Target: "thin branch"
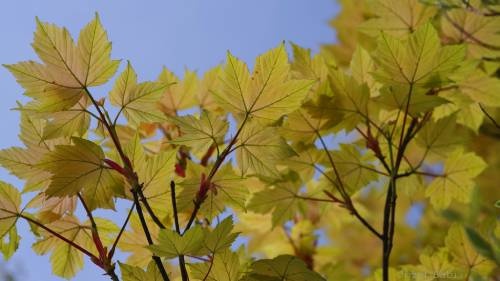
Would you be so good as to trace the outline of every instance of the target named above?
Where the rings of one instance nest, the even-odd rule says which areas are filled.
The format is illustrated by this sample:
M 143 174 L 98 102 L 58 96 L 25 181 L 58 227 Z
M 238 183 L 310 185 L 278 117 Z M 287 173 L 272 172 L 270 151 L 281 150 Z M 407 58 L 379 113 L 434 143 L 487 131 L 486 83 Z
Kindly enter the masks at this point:
M 176 201 L 175 182 L 172 180 L 170 183 L 171 198 L 173 211 L 174 221 L 176 232 L 181 236 L 181 232 L 179 223 L 177 206 Z M 190 279 L 189 278 L 186 267 L 185 260 L 183 255 L 179 255 L 178 260 L 179 258 L 179 262 L 182 280 L 184 281 L 188 281 Z
M 137 192 L 133 191 L 132 192 L 134 199 L 135 205 L 141 224 L 147 240 L 149 245 L 153 245 L 153 241 L 143 213 L 142 208 L 139 202 L 139 198 L 138 197 Z M 152 256 L 154 257 L 152 257 L 158 268 L 162 277 L 165 281 L 170 281 L 170 280 L 166 271 L 163 265 L 161 258 L 155 255 Z M 140 186 L 136 186 L 136 188 L 140 188 Z
M 60 234 L 51 229 L 40 222 L 27 216 L 13 212 L 9 210 L 1 208 L 2 211 L 10 213 L 28 221 L 34 224 L 50 233 L 52 235 L 65 242 L 71 246 L 75 248 L 93 260 L 98 260 L 100 259 L 89 251 L 72 241 Z
M 108 254 L 108 257 L 111 258 L 113 257 L 115 250 L 120 239 L 129 221 L 135 206 L 135 202 L 133 202 L 132 206 L 131 206 L 127 216 L 114 242 Z
M 202 281 L 206 281 L 212 269 L 214 262 L 215 257 L 212 257 L 210 260 L 210 265 L 207 271 L 207 272 L 202 280 Z
M 463 0 L 461 1 L 465 6 L 466 10 L 481 16 L 490 17 L 500 16 L 500 12 L 494 10 L 488 9 L 490 11 L 487 13 L 483 12 L 479 9 L 473 6 L 467 0 Z M 465 279 L 468 280 L 468 279 L 469 278 Z
M 132 194 L 133 192 L 135 206 L 141 221 L 142 226 L 147 238 L 149 237 L 148 241 L 151 245 L 153 243 L 140 205 L 139 200 L 137 193 L 137 190 L 141 188 L 137 183 L 138 183 L 137 175 L 133 172 L 133 168 L 131 162 L 125 154 L 123 150 L 120 142 L 115 130 L 115 127 L 108 123 L 109 115 L 104 113 L 101 109 L 99 105 L 90 92 L 86 86 L 82 85 L 84 90 L 94 106 L 103 122 L 102 123 L 105 127 L 110 135 L 110 137 L 121 159 L 124 164 L 125 171 L 129 174 L 127 180 L 131 181 L 133 187 Z M 153 260 L 154 260 L 162 276 L 165 281 L 169 281 L 170 280 L 161 260 L 159 257 L 153 256 Z
M 342 197 L 345 205 L 348 209 L 362 224 L 364 226 L 369 230 L 377 237 L 382 240 L 382 235 L 361 216 L 355 207 L 349 195 L 345 190 L 343 183 L 334 161 L 320 133 L 316 129 L 315 131 L 322 145 L 323 149 L 326 153 L 333 170 L 338 181 L 338 185 L 334 184 Z
M 244 126 L 248 120 L 249 114 L 247 113 L 244 118 L 236 133 L 231 140 L 226 148 L 222 152 L 215 162 L 210 171 L 208 176 L 205 180 L 205 183 L 210 183 L 213 177 L 220 167 L 226 158 L 232 151 L 232 147 L 235 145 L 238 138 L 242 131 Z M 204 201 L 204 197 L 199 197 L 201 198 L 197 198 L 193 201 L 194 205 L 194 208 L 191 214 L 187 224 L 184 230 L 182 235 L 191 227 L 201 206 Z M 202 181 L 201 184 L 205 184 Z
M 89 207 L 88 207 L 80 193 L 77 193 L 77 196 L 81 202 L 82 206 L 83 206 L 88 217 L 91 223 L 92 228 L 97 232 L 97 226 L 95 222 L 94 218 L 91 212 Z
M 294 195 L 295 198 L 310 201 L 320 202 L 335 203 L 341 203 L 337 201 L 332 199 L 318 198 L 305 196 L 297 195 L 298 194 Z
M 487 43 L 480 40 L 475 37 L 456 22 L 451 19 L 449 15 L 445 12 L 444 14 L 443 12 L 444 17 L 450 22 L 452 26 L 462 33 L 466 37 L 476 44 L 488 49 L 495 50 L 500 50 L 500 46 L 492 45 Z
M 488 113 L 481 103 L 478 103 L 479 106 L 481 110 L 492 123 L 493 123 L 496 128 L 500 129 L 500 124 L 495 120 L 492 115 Z
M 166 228 L 159 218 L 156 215 L 152 209 L 144 194 L 142 190 L 143 186 L 141 183 L 140 187 L 140 188 L 136 189 L 140 199 L 140 202 L 142 202 L 148 213 L 157 226 L 161 228 L 161 229 L 165 229 Z

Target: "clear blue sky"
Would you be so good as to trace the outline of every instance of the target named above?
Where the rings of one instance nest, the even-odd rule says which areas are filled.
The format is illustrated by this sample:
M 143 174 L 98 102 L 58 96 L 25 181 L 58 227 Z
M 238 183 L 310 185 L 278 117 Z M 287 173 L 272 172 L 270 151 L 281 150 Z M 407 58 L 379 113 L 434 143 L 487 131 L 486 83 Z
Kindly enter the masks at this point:
M 73 36 L 98 12 L 113 44 L 113 57 L 132 61 L 140 79 L 154 79 L 164 65 L 178 74 L 182 74 L 184 67 L 202 72 L 223 61 L 227 50 L 250 63 L 259 54 L 283 41 L 291 41 L 317 51 L 321 43 L 332 43 L 335 35 L 326 23 L 338 11 L 333 0 L 175 0 L 135 1 L 127 0 L 117 1 L 19 0 L 17 1 L 3 1 L 0 5 L 0 32 L 2 36 L 0 54 L 0 63 L 7 64 L 30 59 L 37 59 L 30 45 L 35 27 L 35 15 L 44 20 L 68 27 Z M 15 271 L 21 281 L 35 281 L 63 280 L 52 275 L 48 256 L 40 257 L 35 255 L 30 248 L 34 240 L 31 234 L 27 232 L 27 227 L 24 223 L 19 226 L 22 239 L 20 248 L 6 267 Z M 0 148 L 18 145 L 18 112 L 8 110 L 14 107 L 16 100 L 22 100 L 22 90 L 16 83 L 14 79 L 5 69 L 0 68 L 0 130 L 2 134 L 0 141 Z M 83 281 L 96 280 L 107 280 L 96 267 L 87 262 L 85 268 L 74 280 Z M 11 182 L 20 187 L 21 183 L 0 168 L 0 179 Z

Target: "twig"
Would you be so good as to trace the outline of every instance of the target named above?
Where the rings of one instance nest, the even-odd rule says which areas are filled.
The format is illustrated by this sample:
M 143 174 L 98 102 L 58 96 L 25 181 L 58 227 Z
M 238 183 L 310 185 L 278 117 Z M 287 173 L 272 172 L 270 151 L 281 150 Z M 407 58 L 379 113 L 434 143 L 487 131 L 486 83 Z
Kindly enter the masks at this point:
M 176 203 L 175 182 L 172 180 L 170 183 L 171 198 L 173 211 L 174 221 L 176 232 L 180 235 L 182 234 L 181 233 L 178 216 L 178 212 Z M 183 255 L 179 255 L 178 260 L 179 258 L 179 262 L 182 280 L 184 281 L 188 281 L 190 279 L 189 278 L 186 267 L 185 260 Z
M 153 245 L 153 241 L 142 210 L 137 193 L 137 192 L 133 191 L 132 192 L 134 199 L 136 209 L 143 229 L 147 240 L 149 245 Z M 162 277 L 165 281 L 170 281 L 170 280 L 161 260 L 161 258 L 155 255 L 153 255 L 153 259 L 159 270 Z M 135 188 L 140 188 L 140 186 L 135 186 Z
M 478 45 L 479 45 L 485 48 L 493 50 L 500 50 L 500 46 L 497 46 L 489 44 L 480 40 L 475 37 L 461 26 L 450 18 L 450 17 L 446 12 L 442 14 L 444 15 L 444 16 L 451 24 L 451 25 L 459 31 L 469 39 Z
M 486 116 L 494 125 L 496 128 L 500 129 L 500 125 L 486 110 L 481 103 L 478 103 L 479 106 L 481 110 Z
M 135 202 L 133 202 L 132 206 L 131 206 L 127 216 L 114 242 L 108 254 L 108 257 L 111 258 L 113 257 L 115 250 L 120 239 L 130 219 L 130 218 L 135 206 Z

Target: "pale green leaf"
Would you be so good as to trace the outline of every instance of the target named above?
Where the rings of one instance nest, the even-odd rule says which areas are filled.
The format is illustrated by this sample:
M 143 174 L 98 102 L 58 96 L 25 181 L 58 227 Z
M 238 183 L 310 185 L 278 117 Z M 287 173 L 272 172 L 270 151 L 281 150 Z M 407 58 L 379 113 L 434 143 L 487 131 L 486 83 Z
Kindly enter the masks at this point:
M 464 59 L 465 49 L 463 45 L 457 45 L 441 47 L 440 41 L 436 29 L 429 23 L 419 28 L 406 39 L 401 40 L 392 37 L 384 33 L 378 38 L 378 47 L 373 56 L 380 68 L 373 74 L 379 81 L 393 85 L 399 85 L 401 84 L 423 86 L 435 86 L 447 81 L 446 75 L 451 71 L 457 67 L 460 62 Z
M 247 277 L 246 281 L 259 281 L 263 280 L 270 281 L 324 281 L 325 279 L 318 274 L 308 269 L 305 263 L 299 258 L 289 255 L 281 255 L 273 259 L 265 259 L 254 262 L 251 267 L 251 271 Z
M 96 13 L 95 17 L 91 22 L 86 25 L 80 33 L 77 46 L 82 62 L 83 68 L 81 71 L 83 85 L 90 86 L 96 86 L 106 83 L 115 73 L 119 65 L 120 61 L 110 59 L 111 53 L 111 44 L 108 39 L 106 32 L 101 24 L 98 14 Z
M 227 207 L 231 207 L 237 210 L 245 210 L 245 204 L 249 194 L 246 179 L 236 175 L 231 165 L 223 165 L 213 177 L 211 181 L 211 187 L 207 193 L 207 197 L 200 208 L 200 214 L 206 217 L 210 220 L 224 211 Z M 177 193 L 178 207 L 179 211 L 186 212 L 191 212 L 194 206 L 193 201 L 199 190 L 202 174 L 208 175 L 210 167 L 205 168 L 190 162 L 186 172 L 186 178 L 178 184 L 182 188 L 181 192 Z
M 17 216 L 20 212 L 21 196 L 18 190 L 13 186 L 2 181 L 0 181 L 0 238 L 3 238 L 10 230 L 15 224 L 17 220 Z
M 209 262 L 189 264 L 190 271 L 193 279 L 195 280 L 216 281 L 239 281 L 242 273 L 242 268 L 240 268 L 240 264 L 239 257 L 236 253 L 231 252 L 230 250 L 226 249 L 219 254 L 215 255 L 212 261 Z
M 174 116 L 167 118 L 170 122 L 178 126 L 180 131 L 180 136 L 175 138 L 171 142 L 177 144 L 181 144 L 192 147 L 197 151 L 204 152 L 208 150 L 211 145 L 217 146 L 222 144 L 224 140 L 224 137 L 228 128 L 228 123 L 214 114 L 206 111 L 203 111 L 199 119 L 191 115 L 185 116 Z
M 87 140 L 77 138 L 73 138 L 73 145 L 59 145 L 52 151 L 46 154 L 40 161 L 38 166 L 44 170 L 52 173 L 51 182 L 45 193 L 51 196 L 63 196 L 74 195 L 81 191 L 89 207 L 93 209 L 98 207 L 105 208 L 114 208 L 113 196 L 121 184 L 117 174 L 105 165 L 103 161 L 105 157 L 104 153 L 100 147 L 92 142 Z
M 285 140 L 280 137 L 275 128 L 271 127 L 264 127 L 253 120 L 245 125 L 236 143 L 238 148 L 236 158 L 237 156 L 237 161 L 243 175 L 244 175 L 249 173 L 267 177 L 279 177 L 279 173 L 276 167 L 278 160 L 282 160 L 296 154 L 295 153 L 286 142 Z
M 221 82 L 218 88 L 213 90 L 215 97 L 221 106 L 237 116 L 251 115 L 265 122 L 271 122 L 277 119 L 283 115 L 293 111 L 298 108 L 305 97 L 311 86 L 312 82 L 308 80 L 292 80 L 288 78 L 290 69 L 284 44 L 258 57 L 252 75 L 250 74 L 246 64 L 236 58 L 229 53 L 228 54 L 226 66 L 220 76 Z
M 486 167 L 486 163 L 478 156 L 471 152 L 466 153 L 461 149 L 457 149 L 448 156 L 444 164 L 444 170 L 443 174 L 435 178 L 427 188 L 426 192 L 426 196 L 429 197 L 433 206 L 438 209 L 443 209 L 449 206 L 453 199 L 463 202 L 468 202 L 470 199 L 471 190 L 475 185 L 473 179 L 481 173 Z
M 204 232 L 202 228 L 198 227 L 191 228 L 181 236 L 176 232 L 172 230 L 168 229 L 161 229 L 159 235 L 158 240 L 156 244 L 148 246 L 149 250 L 154 254 L 168 259 L 171 259 L 181 255 L 188 255 L 190 254 L 195 255 L 201 250 L 203 246 L 204 236 Z
M 145 271 L 141 268 L 136 266 L 132 266 L 119 262 L 120 269 L 122 274 L 122 281 L 163 281 L 163 278 L 160 273 L 155 263 L 154 262 L 150 262 L 147 267 L 147 270 Z
M 216 254 L 224 250 L 224 249 L 228 249 L 237 237 L 239 233 L 231 233 L 234 227 L 233 222 L 232 216 L 229 216 L 217 225 L 214 230 L 211 231 L 206 237 L 204 243 L 204 247 L 206 247 L 212 254 Z
M 298 204 L 300 201 L 298 194 L 299 187 L 295 184 L 291 183 L 285 183 L 270 187 L 265 189 L 254 194 L 247 206 L 249 210 L 264 214 L 272 212 L 272 217 L 273 227 L 284 223 L 295 215 L 298 209 Z

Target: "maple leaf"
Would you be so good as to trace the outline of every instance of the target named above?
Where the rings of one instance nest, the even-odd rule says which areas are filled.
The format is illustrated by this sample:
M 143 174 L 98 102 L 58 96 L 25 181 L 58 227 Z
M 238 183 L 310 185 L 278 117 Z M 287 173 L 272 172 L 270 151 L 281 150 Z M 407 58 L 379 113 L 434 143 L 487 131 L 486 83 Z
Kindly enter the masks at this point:
M 380 68 L 373 74 L 379 81 L 391 85 L 399 85 L 403 84 L 421 86 L 434 86 L 439 85 L 446 81 L 446 77 L 447 73 L 455 69 L 464 58 L 465 54 L 465 49 L 463 45 L 451 45 L 442 47 L 437 33 L 434 27 L 430 23 L 426 23 L 405 39 L 400 40 L 383 33 L 378 40 L 378 46 L 373 56 Z
M 181 235 L 174 231 L 169 229 L 161 229 L 158 238 L 158 242 L 154 245 L 148 246 L 148 249 L 153 253 L 158 256 L 164 257 L 168 259 L 171 259 L 181 255 L 197 255 L 203 247 L 204 236 L 204 232 L 202 228 L 198 226 L 191 228 Z
M 122 280 L 125 281 L 163 281 L 163 278 L 156 265 L 154 262 L 150 262 L 147 266 L 146 272 L 140 267 L 128 265 L 123 263 L 119 262 L 120 269 L 122 274 Z
M 18 216 L 20 212 L 21 196 L 15 187 L 0 180 L 0 239 L 4 237 L 11 229 L 15 224 L 17 220 Z
M 135 72 L 130 63 L 128 63 L 126 68 L 117 79 L 113 88 L 109 94 L 111 104 L 120 107 L 120 112 L 123 112 L 130 124 L 138 126 L 143 122 L 158 122 L 166 120 L 163 114 L 160 110 L 159 102 L 164 90 L 170 85 L 161 81 L 155 82 L 144 82 L 137 84 L 137 77 Z
M 453 258 L 452 262 L 457 265 L 458 268 L 463 268 L 466 275 L 466 270 L 470 270 L 482 274 L 487 275 L 496 266 L 493 262 L 485 258 L 478 253 L 473 246 L 467 237 L 465 230 L 461 226 L 457 224 L 453 224 L 449 229 L 445 241 L 446 245 L 449 250 L 451 255 Z
M 56 25 L 42 22 L 37 18 L 37 28 L 32 46 L 35 51 L 44 64 L 31 61 L 23 62 L 13 65 L 4 65 L 16 78 L 19 84 L 23 86 L 27 96 L 34 98 L 34 102 L 29 103 L 26 108 L 42 112 L 55 112 L 72 108 L 86 93 L 86 88 L 103 84 L 113 76 L 119 65 L 119 61 L 110 59 L 111 45 L 101 24 L 97 13 L 95 18 L 82 30 L 77 45 L 73 40 L 70 34 L 66 28 L 61 28 Z
M 457 149 L 449 155 L 444 164 L 444 170 L 443 175 L 435 178 L 427 188 L 425 195 L 429 197 L 432 204 L 435 208 L 442 209 L 448 207 L 453 199 L 463 202 L 468 202 L 470 197 L 470 193 L 475 184 L 474 185 L 473 179 L 481 173 L 486 167 L 486 163 L 478 156 L 471 152 L 466 153 L 461 149 Z
M 262 128 L 262 125 L 255 121 L 252 121 L 245 125 L 236 143 L 237 150 L 236 158 L 243 175 L 250 173 L 254 173 L 266 177 L 279 177 L 279 172 L 276 167 L 277 162 L 293 155 L 295 155 L 295 153 L 282 137 L 277 133 L 275 128 L 271 127 Z
M 264 122 L 270 122 L 274 121 L 283 115 L 293 111 L 298 108 L 309 90 L 313 82 L 309 80 L 297 80 L 289 79 L 290 66 L 288 60 L 284 44 L 258 57 L 256 61 L 253 73 L 251 75 L 245 63 L 239 60 L 228 52 L 226 66 L 219 76 L 221 81 L 216 89 L 213 89 L 213 93 L 216 100 L 221 106 L 237 116 L 243 116 L 250 115 Z
M 288 183 L 276 185 L 271 188 L 267 188 L 254 194 L 247 206 L 249 210 L 264 214 L 272 211 L 272 221 L 273 227 L 282 224 L 293 217 L 297 211 L 300 200 L 298 195 L 299 187 L 295 184 L 286 182 Z
M 401 36 L 412 32 L 422 26 L 436 14 L 437 10 L 434 6 L 426 5 L 417 0 L 377 0 L 369 2 L 370 8 L 375 14 L 377 17 L 369 19 L 361 24 L 359 28 L 362 32 L 365 32 L 371 35 L 377 35 L 381 30 L 395 36 Z
M 186 70 L 182 81 L 173 73 L 164 67 L 158 78 L 158 81 L 163 83 L 169 85 L 162 95 L 160 104 L 163 112 L 170 116 L 175 116 L 178 111 L 181 110 L 187 109 L 195 105 L 196 101 L 195 96 L 197 92 L 199 82 L 196 73 Z
M 498 46 L 500 46 L 500 36 L 497 31 L 500 20 L 498 17 L 487 17 L 475 13 L 471 13 L 464 9 L 452 9 L 445 12 L 441 19 L 441 28 L 445 36 L 450 40 L 454 42 L 464 42 L 467 46 L 467 50 L 470 55 L 475 58 L 488 57 L 492 58 L 499 55 Z M 474 3 L 478 1 L 470 1 Z
M 53 273 L 58 276 L 69 279 L 73 277 L 76 273 L 82 269 L 84 264 L 83 255 L 80 251 L 56 237 L 42 229 L 39 229 L 40 237 L 33 245 L 32 247 L 35 252 L 40 255 L 44 255 L 51 252 L 50 262 L 51 261 Z M 91 234 L 89 232 L 88 226 L 86 227 L 79 222 L 78 219 L 72 216 L 67 216 L 63 218 L 46 225 L 50 229 L 56 232 L 74 243 L 86 248 L 91 248 L 92 242 Z
M 215 255 L 210 262 L 199 263 L 189 264 L 190 271 L 193 277 L 197 280 L 216 281 L 239 281 L 242 274 L 242 270 L 241 268 L 238 254 L 234 253 L 229 250 L 224 250 L 219 254 Z
M 91 209 L 99 207 L 108 208 L 114 208 L 113 196 L 119 188 L 121 184 L 119 177 L 113 170 L 104 165 L 105 155 L 101 148 L 93 142 L 86 140 L 77 138 L 73 138 L 73 145 L 57 145 L 54 150 L 44 155 L 44 156 L 36 166 L 52 174 L 50 184 L 46 191 L 47 195 L 52 196 L 63 196 L 74 195 L 81 191 L 85 200 Z
M 252 281 L 263 280 L 276 281 L 280 280 L 285 281 L 321 281 L 326 280 L 318 274 L 308 269 L 303 261 L 296 257 L 289 255 L 281 255 L 273 259 L 265 259 L 254 262 L 251 267 L 251 271 L 244 281 Z
M 211 145 L 219 146 L 219 145 L 223 144 L 225 134 L 228 128 L 228 124 L 225 120 L 218 118 L 215 114 L 204 111 L 201 114 L 200 119 L 193 116 L 186 116 L 178 117 L 176 116 L 168 117 L 168 120 L 179 127 L 181 134 L 179 137 L 174 138 L 171 142 L 177 144 L 181 144 L 195 148 L 195 151 L 204 152 L 208 150 Z
M 236 175 L 233 169 L 230 165 L 223 165 L 211 180 L 211 186 L 207 194 L 207 197 L 200 208 L 201 215 L 205 216 L 210 220 L 222 212 L 228 207 L 232 207 L 237 209 L 244 210 L 249 193 L 246 183 L 246 179 Z M 193 201 L 199 190 L 203 173 L 208 174 L 211 167 L 205 168 L 190 162 L 187 169 L 187 177 L 178 184 L 182 189 L 177 196 L 178 204 L 177 202 L 178 210 L 184 212 L 191 212 L 194 206 Z

